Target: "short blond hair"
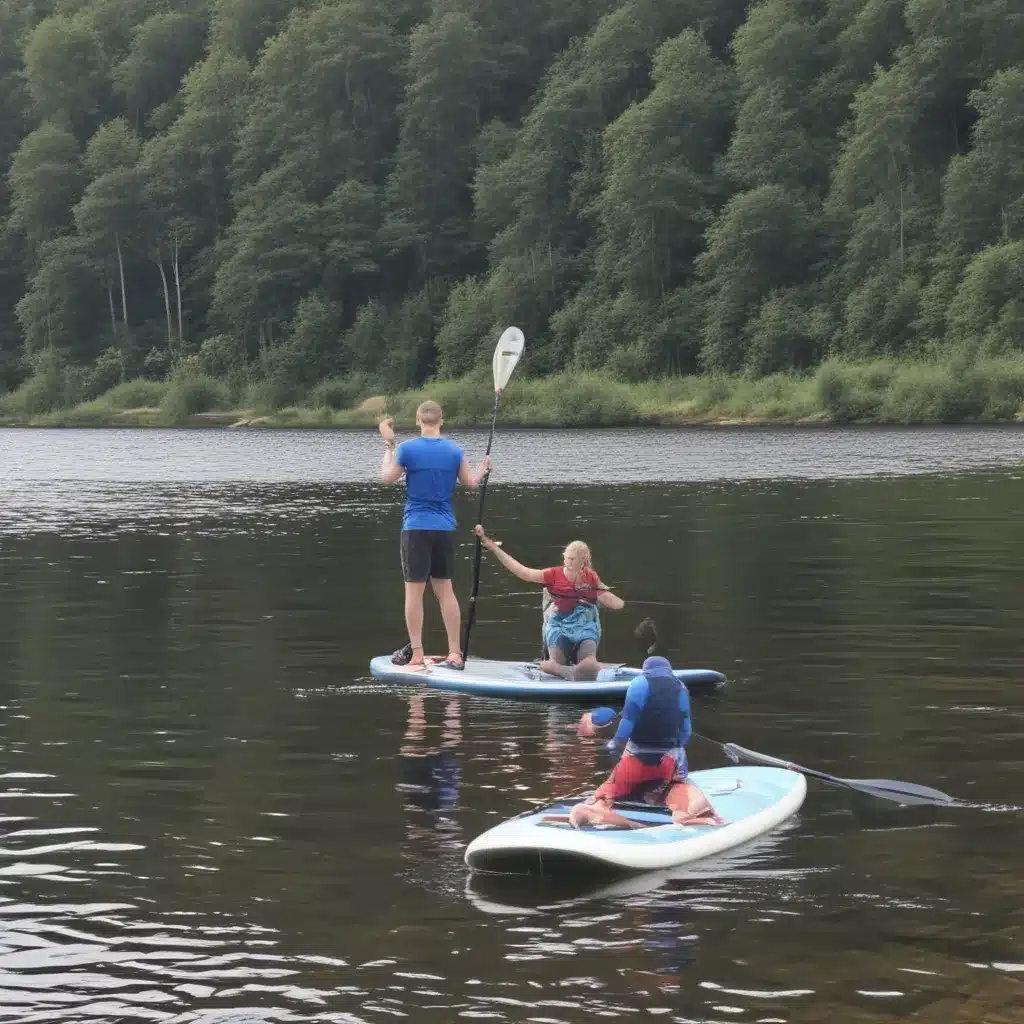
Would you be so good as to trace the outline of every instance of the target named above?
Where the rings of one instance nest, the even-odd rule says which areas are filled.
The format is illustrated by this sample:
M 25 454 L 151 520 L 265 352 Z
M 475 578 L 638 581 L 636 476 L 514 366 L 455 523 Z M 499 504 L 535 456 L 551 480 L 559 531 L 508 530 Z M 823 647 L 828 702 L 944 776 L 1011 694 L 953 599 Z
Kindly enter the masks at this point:
M 580 540 L 574 540 L 567 545 L 563 552 L 563 556 L 574 555 L 580 555 L 583 559 L 585 567 L 592 568 L 592 558 L 589 546 L 584 542 Z
M 441 422 L 443 414 L 443 410 L 439 404 L 431 400 L 427 400 L 420 404 L 416 411 L 417 419 L 428 426 L 435 426 Z

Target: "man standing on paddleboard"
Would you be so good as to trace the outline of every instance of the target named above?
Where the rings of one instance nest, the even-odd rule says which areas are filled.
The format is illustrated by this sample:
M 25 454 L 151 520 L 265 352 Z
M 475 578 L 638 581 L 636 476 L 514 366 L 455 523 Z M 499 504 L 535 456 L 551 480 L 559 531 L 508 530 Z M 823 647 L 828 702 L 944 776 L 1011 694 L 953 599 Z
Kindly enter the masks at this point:
M 405 590 L 405 614 L 409 643 L 392 656 L 394 664 L 415 666 L 424 664 L 423 640 L 424 592 L 428 578 L 440 605 L 448 642 L 448 657 L 442 664 L 455 669 L 463 669 L 460 639 L 461 613 L 451 580 L 455 562 L 454 532 L 457 526 L 452 505 L 452 496 L 457 482 L 476 489 L 490 468 L 490 457 L 485 457 L 477 473 L 473 473 L 461 447 L 441 435 L 443 416 L 441 407 L 433 401 L 425 401 L 417 409 L 416 420 L 421 436 L 396 446 L 393 419 L 388 416 L 378 426 L 386 448 L 381 467 L 381 478 L 386 484 L 395 483 L 405 474 L 407 493 L 400 542 L 401 561 Z
M 624 707 L 614 736 L 608 743 L 609 751 L 622 753 L 608 778 L 588 800 L 573 807 L 569 822 L 576 827 L 587 824 L 610 824 L 633 828 L 633 822 L 613 810 L 614 801 L 638 800 L 667 805 L 676 824 L 723 825 L 702 790 L 687 779 L 688 772 L 685 745 L 692 734 L 688 688 L 675 676 L 670 662 L 665 657 L 651 656 L 643 662 L 641 674 L 633 678 L 626 692 Z M 583 715 L 577 728 L 579 737 L 593 737 L 611 727 L 616 716 L 612 709 L 600 708 Z

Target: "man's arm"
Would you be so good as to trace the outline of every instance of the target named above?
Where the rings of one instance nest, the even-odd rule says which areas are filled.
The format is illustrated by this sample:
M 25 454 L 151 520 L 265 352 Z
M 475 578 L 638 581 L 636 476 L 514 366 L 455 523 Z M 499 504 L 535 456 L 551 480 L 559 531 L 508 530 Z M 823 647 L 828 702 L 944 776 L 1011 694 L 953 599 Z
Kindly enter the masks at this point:
M 489 456 L 485 456 L 476 474 L 472 472 L 468 459 L 464 456 L 459 467 L 458 478 L 459 482 L 465 486 L 474 489 L 478 487 L 489 470 L 490 466 L 490 461 Z
M 396 461 L 396 448 L 392 445 L 386 448 L 383 458 L 380 472 L 381 480 L 386 484 L 392 484 L 398 481 L 403 475 L 405 471 L 403 466 L 399 465 Z
M 396 445 L 392 418 L 388 417 L 379 424 L 379 431 L 385 443 L 385 451 L 382 461 L 380 473 L 381 480 L 386 484 L 392 484 L 398 481 L 404 473 L 404 467 L 398 464 L 396 460 Z

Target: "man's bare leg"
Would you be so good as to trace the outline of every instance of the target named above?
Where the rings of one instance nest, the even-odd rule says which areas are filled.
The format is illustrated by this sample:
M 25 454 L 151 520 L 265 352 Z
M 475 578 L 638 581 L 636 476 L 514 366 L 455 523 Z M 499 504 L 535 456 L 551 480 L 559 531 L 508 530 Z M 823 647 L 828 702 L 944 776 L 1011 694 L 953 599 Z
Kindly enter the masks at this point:
M 410 644 L 412 648 L 412 656 L 409 665 L 424 665 L 424 656 L 422 636 L 424 615 L 424 602 L 425 582 L 405 582 L 405 617 Z
M 462 661 L 460 628 L 461 630 L 461 612 L 451 579 L 437 579 L 431 578 L 431 587 L 438 600 L 447 636 L 449 660 L 455 658 L 460 665 Z

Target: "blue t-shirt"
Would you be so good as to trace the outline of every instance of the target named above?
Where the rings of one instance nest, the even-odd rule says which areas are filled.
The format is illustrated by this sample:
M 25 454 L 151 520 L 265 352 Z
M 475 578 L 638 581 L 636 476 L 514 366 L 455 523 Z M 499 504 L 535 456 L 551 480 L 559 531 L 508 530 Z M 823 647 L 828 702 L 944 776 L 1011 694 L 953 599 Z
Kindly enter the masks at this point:
M 433 438 L 421 437 L 402 442 L 397 448 L 396 462 L 405 469 L 407 498 L 402 526 L 403 530 L 456 530 L 456 523 L 451 500 L 464 454 L 462 448 L 446 438 L 441 437 Z

